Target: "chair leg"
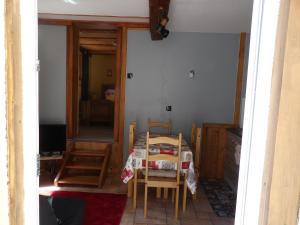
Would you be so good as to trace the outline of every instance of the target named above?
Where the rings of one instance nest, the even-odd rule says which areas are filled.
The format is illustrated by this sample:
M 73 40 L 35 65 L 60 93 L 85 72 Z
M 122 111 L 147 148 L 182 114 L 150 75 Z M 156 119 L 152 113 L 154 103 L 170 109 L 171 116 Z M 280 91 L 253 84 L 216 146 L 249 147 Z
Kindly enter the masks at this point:
M 127 197 L 130 198 L 132 197 L 133 193 L 133 180 L 129 180 L 131 181 L 128 181 L 128 190 Z
M 145 184 L 145 192 L 144 207 L 144 218 L 147 218 L 147 200 L 148 190 L 148 186 L 149 185 Z
M 168 188 L 164 188 L 164 199 L 168 199 Z
M 172 203 L 174 203 L 175 199 L 175 189 L 172 189 Z
M 176 193 L 175 208 L 175 218 L 177 221 L 178 217 L 178 209 L 179 195 L 179 186 L 177 186 L 176 189 Z
M 184 183 L 183 198 L 183 212 L 185 212 L 186 208 L 187 193 L 187 184 L 186 179 L 187 175 L 185 173 L 184 179 Z
M 196 174 L 196 179 L 197 185 L 198 183 L 200 179 L 199 180 L 200 177 L 199 172 L 196 172 L 195 176 Z M 192 195 L 192 199 L 195 200 L 197 199 L 197 193 L 196 192 Z
M 135 169 L 134 172 L 134 191 L 133 196 L 134 194 L 133 199 L 133 208 L 136 209 L 137 194 L 137 169 Z
M 197 199 L 197 194 L 195 192 L 192 196 L 192 199 L 195 200 Z
M 157 199 L 161 198 L 161 189 L 162 188 L 158 187 L 156 189 L 156 198 L 159 198 Z

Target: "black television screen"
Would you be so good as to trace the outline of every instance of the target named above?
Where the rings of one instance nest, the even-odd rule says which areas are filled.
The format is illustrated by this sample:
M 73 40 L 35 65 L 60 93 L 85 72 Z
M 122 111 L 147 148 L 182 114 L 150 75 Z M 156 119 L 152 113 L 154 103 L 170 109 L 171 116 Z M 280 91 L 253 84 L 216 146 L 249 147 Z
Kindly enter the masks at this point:
M 60 153 L 66 150 L 66 125 L 64 124 L 40 124 L 39 127 L 39 153 L 42 154 L 52 154 L 55 152 Z

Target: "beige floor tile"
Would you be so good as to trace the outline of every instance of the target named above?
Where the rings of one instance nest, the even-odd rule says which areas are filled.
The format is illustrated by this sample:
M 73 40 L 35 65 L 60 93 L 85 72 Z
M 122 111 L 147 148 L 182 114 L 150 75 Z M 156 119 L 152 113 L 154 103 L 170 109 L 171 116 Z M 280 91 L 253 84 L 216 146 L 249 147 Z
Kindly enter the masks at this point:
M 233 225 L 234 223 L 234 219 L 226 218 L 220 218 L 218 219 L 213 219 L 211 220 L 213 224 L 214 225 Z
M 171 216 L 167 216 L 167 224 L 170 225 L 181 225 L 180 219 L 177 219 L 177 221 L 174 217 L 174 215 L 169 215 Z
M 211 213 L 199 211 L 199 212 L 196 211 L 197 218 L 202 219 L 210 219 L 210 217 Z
M 134 223 L 134 221 L 135 213 L 124 213 L 121 221 L 120 225 L 133 225 Z
M 144 210 L 141 208 L 137 208 L 136 210 L 135 219 L 135 223 L 143 223 L 150 224 L 165 225 L 167 222 L 166 215 L 166 211 L 165 209 L 157 208 L 152 208 L 148 210 L 148 214 L 147 218 L 144 218 Z
M 197 213 L 200 212 L 204 212 L 213 213 L 213 211 L 209 203 L 207 202 L 209 201 L 198 201 L 194 203 L 194 206 Z
M 210 220 L 202 219 L 194 219 L 192 220 L 183 220 L 181 221 L 181 225 L 213 225 Z
M 186 219 L 195 219 L 197 218 L 196 211 L 195 211 L 193 206 L 191 205 L 189 206 L 188 206 L 185 212 L 182 212 L 181 210 L 181 217 L 183 220 Z

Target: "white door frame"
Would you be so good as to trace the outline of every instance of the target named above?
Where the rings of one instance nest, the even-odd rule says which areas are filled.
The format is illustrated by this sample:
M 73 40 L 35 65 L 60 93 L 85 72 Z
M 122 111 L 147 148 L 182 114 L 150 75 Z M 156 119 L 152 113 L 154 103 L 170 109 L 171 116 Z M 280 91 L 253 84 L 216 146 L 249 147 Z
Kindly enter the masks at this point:
M 23 92 L 23 140 L 24 174 L 24 225 L 39 225 L 39 203 L 38 199 L 39 187 L 38 167 L 37 156 L 39 153 L 39 126 L 38 81 L 38 72 L 39 68 L 38 55 L 38 23 L 37 4 L 37 0 L 26 1 L 20 0 L 21 32 L 22 67 L 22 74 L 23 80 L 22 84 Z
M 247 84 L 245 108 L 240 166 L 238 190 L 235 225 L 252 225 L 259 224 L 261 198 L 263 187 L 263 177 L 265 162 L 265 157 L 268 133 L 268 122 L 270 110 L 271 85 L 272 81 L 275 46 L 279 13 L 279 8 L 280 0 L 254 0 L 253 9 L 248 69 Z

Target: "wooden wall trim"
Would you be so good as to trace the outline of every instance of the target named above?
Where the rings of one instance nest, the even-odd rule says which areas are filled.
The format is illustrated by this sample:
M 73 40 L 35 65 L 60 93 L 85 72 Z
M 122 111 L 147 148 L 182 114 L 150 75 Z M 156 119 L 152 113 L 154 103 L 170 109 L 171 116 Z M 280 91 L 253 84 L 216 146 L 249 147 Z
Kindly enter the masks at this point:
M 240 36 L 239 58 L 238 65 L 237 75 L 236 82 L 236 87 L 235 102 L 234 115 L 234 119 L 233 121 L 234 125 L 238 127 L 240 122 L 240 117 L 241 99 L 241 95 L 243 82 L 244 64 L 245 46 L 246 37 L 246 33 L 241 33 Z
M 67 29 L 67 54 L 66 61 L 67 65 L 66 90 L 66 111 L 67 135 L 67 139 L 71 139 L 73 136 L 73 78 L 73 63 L 74 65 L 73 52 L 74 39 L 73 34 L 74 36 L 73 26 L 68 26 Z
M 80 26 L 85 27 L 90 26 L 92 30 L 93 29 L 102 29 L 109 28 L 124 27 L 132 29 L 149 29 L 150 26 L 148 22 L 124 22 L 104 21 L 83 20 L 77 20 L 57 19 L 39 18 L 38 20 L 39 24 L 44 25 L 60 25 L 69 26 L 75 23 L 80 27 Z
M 115 90 L 115 98 L 114 117 L 114 141 L 115 143 L 119 142 L 119 134 L 120 116 L 120 102 L 121 82 L 121 69 L 122 45 L 122 30 L 120 29 L 118 29 L 117 34 L 117 38 L 116 57 L 116 71 Z
M 57 25 L 68 26 L 72 25 L 72 21 L 68 20 L 58 19 L 51 19 L 39 18 L 38 20 L 38 24 L 45 25 Z
M 122 47 L 121 66 L 121 83 L 120 88 L 121 86 L 120 95 L 120 115 L 119 132 L 119 136 L 120 150 L 123 153 L 124 134 L 125 112 L 125 98 L 126 80 L 126 76 L 127 56 L 127 45 L 128 29 L 125 27 L 123 27 L 122 30 Z M 122 155 L 122 161 L 123 159 L 123 154 Z

